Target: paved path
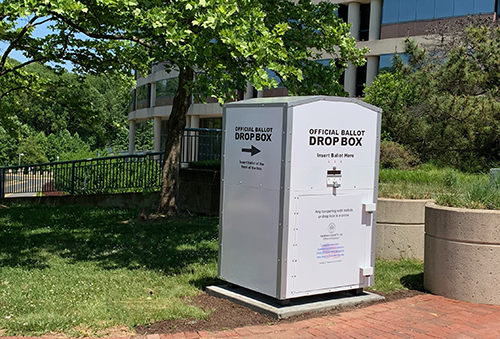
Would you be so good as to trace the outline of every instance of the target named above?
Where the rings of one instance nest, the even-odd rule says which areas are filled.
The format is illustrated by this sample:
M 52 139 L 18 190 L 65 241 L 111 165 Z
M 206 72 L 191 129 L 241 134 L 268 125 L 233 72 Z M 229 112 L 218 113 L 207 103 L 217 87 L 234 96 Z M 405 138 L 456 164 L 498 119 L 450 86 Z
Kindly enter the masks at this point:
M 268 326 L 254 326 L 219 332 L 178 333 L 173 335 L 161 335 L 149 336 L 143 339 L 202 338 L 221 338 L 232 337 L 274 339 L 331 338 L 362 339 L 366 338 L 381 339 L 424 338 L 500 338 L 500 306 L 494 306 L 475 304 L 452 300 L 432 295 L 421 295 L 414 297 L 375 305 L 360 309 L 331 316 L 317 318 L 291 323 Z
M 130 339 L 226 338 L 233 337 L 256 339 L 300 339 L 304 338 L 359 339 L 371 338 L 376 339 L 427 338 L 459 338 L 463 339 L 476 338 L 488 339 L 500 338 L 500 306 L 492 306 L 462 302 L 431 295 L 422 295 L 414 297 L 376 305 L 331 316 L 314 318 L 293 323 L 285 323 L 267 326 L 252 326 L 217 332 L 196 332 L 161 335 L 134 336 Z M 1 339 L 13 339 L 5 336 Z

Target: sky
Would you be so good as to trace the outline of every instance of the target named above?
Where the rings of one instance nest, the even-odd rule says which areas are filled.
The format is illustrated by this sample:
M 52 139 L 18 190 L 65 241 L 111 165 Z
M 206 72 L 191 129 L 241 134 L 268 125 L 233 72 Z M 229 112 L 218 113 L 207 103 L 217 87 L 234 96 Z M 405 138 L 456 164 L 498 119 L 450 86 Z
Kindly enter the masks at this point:
M 39 26 L 38 25 L 33 34 L 36 37 L 43 37 L 52 32 L 49 28 L 47 24 L 44 24 Z M 21 62 L 23 62 L 27 61 L 27 59 L 23 54 L 21 51 L 14 50 L 9 54 L 9 58 L 10 57 L 17 60 Z M 5 42 L 0 41 L 0 54 L 3 55 L 3 54 L 8 47 L 8 44 L 4 43 Z M 71 64 L 65 64 L 65 68 L 69 70 L 71 70 L 72 69 Z M 20 24 L 21 24 L 25 22 L 20 22 Z

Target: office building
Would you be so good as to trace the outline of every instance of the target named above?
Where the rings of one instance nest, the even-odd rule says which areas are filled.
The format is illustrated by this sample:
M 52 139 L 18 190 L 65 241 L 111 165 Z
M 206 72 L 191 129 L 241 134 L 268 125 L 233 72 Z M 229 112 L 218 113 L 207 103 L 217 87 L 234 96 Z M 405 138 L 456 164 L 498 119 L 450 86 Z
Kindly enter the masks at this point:
M 391 59 L 394 53 L 403 49 L 402 43 L 406 37 L 411 37 L 421 43 L 427 35 L 427 26 L 438 21 L 454 20 L 471 14 L 488 16 L 493 20 L 500 9 L 499 0 L 374 0 L 344 1 L 330 0 L 339 4 L 338 16 L 352 25 L 351 34 L 358 42 L 358 47 L 367 47 L 371 50 L 366 56 L 367 61 L 366 65 L 358 68 L 351 66 L 345 71 L 342 81 L 345 89 L 352 97 L 361 95 L 365 85 L 370 85 L 380 70 L 391 65 Z M 130 125 L 129 152 L 133 152 L 136 124 L 152 119 L 154 119 L 155 150 L 160 151 L 163 143 L 162 137 L 165 133 L 166 126 L 165 122 L 169 116 L 176 86 L 176 72 L 166 73 L 161 64 L 153 67 L 151 72 L 147 77 L 137 79 L 137 89 L 133 91 L 128 116 Z M 188 127 L 219 128 L 221 124 L 222 108 L 215 100 L 208 99 L 208 104 L 192 103 L 186 121 Z M 266 89 L 257 92 L 249 84 L 245 92 L 241 92 L 240 98 L 284 96 L 288 93 L 285 88 Z M 328 62 L 330 56 L 326 55 L 320 62 Z

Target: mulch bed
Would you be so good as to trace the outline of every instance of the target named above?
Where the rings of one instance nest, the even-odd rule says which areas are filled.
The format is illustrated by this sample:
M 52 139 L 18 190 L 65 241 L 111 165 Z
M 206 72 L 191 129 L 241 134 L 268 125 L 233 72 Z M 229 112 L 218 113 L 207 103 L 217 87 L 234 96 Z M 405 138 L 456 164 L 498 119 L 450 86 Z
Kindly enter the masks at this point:
M 378 303 L 416 296 L 423 293 L 415 290 L 408 290 L 406 291 L 400 291 L 388 294 L 378 293 L 386 298 L 384 301 L 378 302 L 367 303 L 357 306 L 346 307 L 323 312 L 310 313 L 286 319 L 278 320 L 233 303 L 227 300 L 211 296 L 205 293 L 193 298 L 187 299 L 188 303 L 196 306 L 206 311 L 212 311 L 208 320 L 192 319 L 183 319 L 163 321 L 147 325 L 136 326 L 136 334 L 170 334 L 180 332 L 213 331 L 218 331 L 253 325 L 269 325 L 277 323 L 288 323 L 311 318 L 337 314 L 343 312 L 347 312 L 355 309 L 369 306 Z

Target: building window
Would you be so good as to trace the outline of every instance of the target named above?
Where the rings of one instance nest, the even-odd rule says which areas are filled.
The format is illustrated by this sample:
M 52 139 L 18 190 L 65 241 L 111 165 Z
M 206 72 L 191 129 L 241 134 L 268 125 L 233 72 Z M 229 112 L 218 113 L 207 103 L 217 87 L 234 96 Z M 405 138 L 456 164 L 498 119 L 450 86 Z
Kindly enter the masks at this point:
M 396 71 L 393 65 L 394 54 L 384 54 L 379 56 L 379 72 L 380 74 L 383 70 L 384 71 L 392 73 Z M 409 58 L 408 54 L 402 53 L 398 53 L 398 57 L 402 60 L 402 62 L 406 64 L 409 62 Z
M 136 110 L 136 91 L 135 89 L 129 92 L 129 98 L 128 113 L 129 113 Z
M 397 23 L 399 19 L 399 0 L 384 0 L 383 4 L 382 19 L 382 24 L 390 24 Z
M 165 150 L 165 147 L 167 139 L 168 124 L 168 120 L 162 120 L 161 125 L 161 143 L 160 148 L 162 152 Z
M 273 79 L 278 82 L 278 84 L 277 88 L 283 88 L 285 87 L 282 82 L 278 75 L 273 71 L 271 70 L 266 69 L 267 74 L 270 79 Z
M 164 79 L 156 82 L 156 96 L 157 98 L 168 97 L 172 97 L 174 96 L 178 86 L 178 78 L 176 77 L 174 78 Z
M 464 0 L 456 0 L 455 3 L 454 12 L 454 16 L 465 16 L 469 14 L 473 14 L 474 12 L 474 2 L 476 1 Z
M 394 70 L 392 66 L 392 59 L 394 55 L 395 54 L 385 54 L 379 56 L 379 73 L 380 73 L 384 71 L 389 72 L 393 72 Z
M 201 118 L 199 124 L 200 128 L 218 129 L 222 129 L 222 118 L 203 118 L 202 120 Z
M 414 21 L 416 20 L 417 6 L 417 0 L 400 0 L 399 7 L 400 8 L 398 21 L 401 22 L 405 22 Z
M 495 10 L 495 0 L 384 0 L 383 7 L 383 11 L 382 24 L 393 24 L 418 20 L 427 20 L 448 18 L 465 16 L 469 14 L 490 14 L 499 9 L 498 4 Z
M 434 17 L 434 6 L 435 8 L 434 1 L 436 0 L 419 0 L 418 2 L 417 0 L 416 13 L 416 20 L 426 20 L 433 19 Z
M 348 6 L 346 5 L 339 4 L 339 6 L 337 12 L 338 17 L 345 23 L 349 22 L 348 21 Z
M 435 7 L 434 18 L 442 18 L 451 17 L 453 16 L 454 4 L 454 0 L 438 0 L 440 1 L 435 1 Z M 468 0 L 471 1 L 473 0 Z
M 492 12 L 492 8 L 490 8 L 495 6 L 494 4 L 492 7 L 492 0 L 475 0 L 474 3 L 474 14 L 485 13 L 490 13 Z M 497 0 L 493 2 L 497 3 L 496 4 L 496 8 L 497 9 L 493 8 L 493 12 L 497 11 L 497 14 L 500 8 L 499 1 Z
M 360 21 L 359 36 L 359 40 L 362 41 L 368 41 L 369 39 L 369 34 L 370 12 L 370 4 L 361 4 L 360 7 Z
M 363 66 L 357 67 L 356 78 L 356 92 L 354 96 L 359 97 L 363 96 L 363 92 L 365 87 L 367 70 L 367 66 L 366 64 Z
M 151 84 L 147 84 L 137 88 L 136 92 L 137 104 L 137 109 L 149 108 L 150 106 L 151 92 Z

